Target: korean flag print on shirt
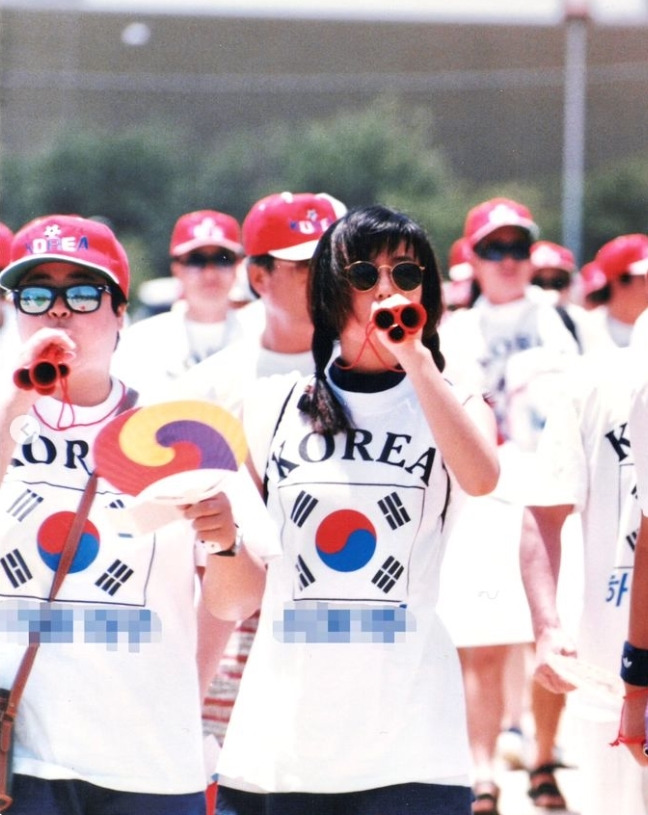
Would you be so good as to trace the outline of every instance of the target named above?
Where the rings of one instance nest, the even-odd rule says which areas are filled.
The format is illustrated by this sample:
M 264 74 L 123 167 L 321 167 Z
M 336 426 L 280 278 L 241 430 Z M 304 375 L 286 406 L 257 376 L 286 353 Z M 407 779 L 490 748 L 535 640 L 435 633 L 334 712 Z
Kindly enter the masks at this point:
M 356 601 L 406 603 L 409 578 L 410 554 L 417 531 L 420 526 L 425 497 L 423 487 L 388 484 L 305 482 L 279 487 L 279 494 L 284 510 L 291 510 L 284 522 L 284 539 L 288 548 L 296 552 L 293 600 Z
M 291 565 L 291 605 L 320 603 L 352 607 L 356 604 L 409 607 L 421 576 L 421 566 L 441 558 L 440 532 L 450 487 L 447 473 L 408 382 L 386 392 L 369 394 L 343 392 L 342 399 L 362 408 L 362 424 L 332 438 L 316 434 L 296 409 L 287 410 L 273 441 L 268 476 L 276 489 L 271 490 L 270 505 L 276 504 L 283 543 L 284 563 Z M 419 552 L 422 534 L 427 538 L 424 551 Z
M 51 407 L 55 418 L 61 410 L 49 396 L 39 402 L 38 431 L 16 446 L 10 468 L 0 490 L 0 596 L 40 601 L 47 599 L 67 534 L 76 513 L 84 489 L 94 466 L 91 453 L 93 440 L 98 431 L 98 423 L 79 424 L 62 431 L 49 425 L 47 409 Z M 131 498 L 120 493 L 100 478 L 89 516 L 85 523 L 72 566 L 58 594 L 58 600 L 83 603 L 138 606 L 146 605 L 146 591 L 155 551 L 154 535 L 132 537 L 119 535 L 109 520 L 111 511 L 118 510 Z M 117 403 L 118 391 L 113 398 Z
M 0 553 L 0 595 L 42 600 L 47 598 L 67 534 L 75 515 L 84 488 L 64 488 L 42 480 L 8 484 L 2 492 L 2 549 Z M 105 519 L 105 513 L 95 510 L 85 522 L 71 568 L 59 592 L 58 599 L 73 602 L 144 606 L 147 582 L 154 550 L 154 536 L 138 537 L 136 545 L 129 545 L 129 538 L 118 536 Z M 96 508 L 107 511 L 123 506 L 122 497 L 101 483 L 94 502 Z

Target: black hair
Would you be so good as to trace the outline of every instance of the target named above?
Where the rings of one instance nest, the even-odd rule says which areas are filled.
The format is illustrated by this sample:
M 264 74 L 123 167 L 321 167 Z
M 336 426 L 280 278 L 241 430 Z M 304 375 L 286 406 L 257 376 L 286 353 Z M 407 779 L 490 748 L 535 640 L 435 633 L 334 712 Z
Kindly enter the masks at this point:
M 122 305 L 126 305 L 128 301 L 125 295 L 121 289 L 117 286 L 113 284 L 110 284 L 111 307 L 114 313 L 118 314 L 119 309 Z
M 606 283 L 603 287 L 593 291 L 586 295 L 585 300 L 590 304 L 598 306 L 599 305 L 603 305 L 609 302 L 612 296 L 612 287 L 610 283 Z
M 308 292 L 309 310 L 314 327 L 312 350 L 315 366 L 315 382 L 300 399 L 300 409 L 310 417 L 314 430 L 320 434 L 335 433 L 348 428 L 351 424 L 342 406 L 327 383 L 326 369 L 333 352 L 334 345 L 352 312 L 352 290 L 345 273 L 345 267 L 358 260 L 371 260 L 383 251 L 395 252 L 402 243 L 424 268 L 421 302 L 427 313 L 427 320 L 422 333 L 422 342 L 429 350 L 439 370 L 443 370 L 445 363 L 440 347 L 438 328 L 443 309 L 440 270 L 434 251 L 424 230 L 407 215 L 382 205 L 372 205 L 351 210 L 331 226 L 320 239 L 310 265 Z
M 468 298 L 467 307 L 472 308 L 481 295 L 482 291 L 480 283 L 474 278 L 472 278 L 470 286 L 470 293 Z
M 269 254 L 263 254 L 259 255 L 252 255 L 247 257 L 246 266 L 252 265 L 256 265 L 262 268 L 269 273 L 273 271 L 274 269 L 275 258 Z M 255 297 L 259 298 L 259 293 L 255 290 L 250 281 L 248 273 L 247 280 L 248 286 Z
M 258 255 L 248 256 L 247 263 L 259 266 L 270 272 L 274 269 L 274 263 L 275 259 L 272 255 L 268 254 Z

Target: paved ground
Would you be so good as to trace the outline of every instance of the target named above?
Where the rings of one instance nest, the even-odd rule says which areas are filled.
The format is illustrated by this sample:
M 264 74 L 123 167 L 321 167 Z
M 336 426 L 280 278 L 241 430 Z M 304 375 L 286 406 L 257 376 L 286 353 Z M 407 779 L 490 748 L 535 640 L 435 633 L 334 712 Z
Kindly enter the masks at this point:
M 500 815 L 580 815 L 580 775 L 572 747 L 572 741 L 570 737 L 570 717 L 568 708 L 564 711 L 561 721 L 559 740 L 562 761 L 570 768 L 556 770 L 556 780 L 568 804 L 568 810 L 548 810 L 535 807 L 527 792 L 529 784 L 528 772 L 524 770 L 507 771 L 503 765 L 500 769 L 497 780 L 501 788 L 499 807 Z M 532 732 L 531 715 L 527 715 L 525 731 Z
M 545 815 L 549 810 L 536 808 L 527 794 L 528 784 L 528 774 L 523 770 L 504 772 L 501 777 L 501 793 L 499 809 L 501 815 Z M 562 811 L 553 810 L 551 815 L 560 815 L 567 812 L 571 815 L 579 815 L 579 774 L 577 769 L 561 769 L 556 772 L 556 779 L 569 805 L 569 809 Z

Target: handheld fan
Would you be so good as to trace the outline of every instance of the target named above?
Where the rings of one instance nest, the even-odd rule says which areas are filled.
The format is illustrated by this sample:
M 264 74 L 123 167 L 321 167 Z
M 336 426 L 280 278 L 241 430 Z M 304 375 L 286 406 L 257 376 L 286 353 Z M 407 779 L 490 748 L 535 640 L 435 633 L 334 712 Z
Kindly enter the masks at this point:
M 226 476 L 239 469 L 247 454 L 247 446 L 241 423 L 228 411 L 205 401 L 188 400 L 162 403 L 130 410 L 118 415 L 101 430 L 93 444 L 97 473 L 123 492 L 151 501 L 180 505 L 197 501 L 215 493 Z
M 552 654 L 547 657 L 547 661 L 551 668 L 562 678 L 576 687 L 593 693 L 607 700 L 622 700 L 625 691 L 623 682 L 619 675 L 575 657 L 558 654 Z

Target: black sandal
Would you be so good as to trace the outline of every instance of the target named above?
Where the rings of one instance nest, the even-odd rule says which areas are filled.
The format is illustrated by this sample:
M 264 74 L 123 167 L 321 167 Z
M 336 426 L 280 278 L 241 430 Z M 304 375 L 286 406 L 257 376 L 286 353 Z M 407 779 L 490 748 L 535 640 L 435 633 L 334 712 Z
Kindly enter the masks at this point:
M 472 811 L 473 815 L 499 815 L 497 807 L 500 790 L 494 782 L 480 782 L 474 786 L 473 795 Z
M 558 786 L 554 774 L 555 770 L 561 766 L 556 764 L 544 764 L 529 773 L 530 783 L 530 788 L 528 794 L 535 806 L 550 810 L 566 810 L 567 806 L 565 799 Z

